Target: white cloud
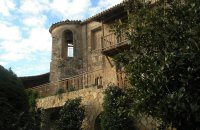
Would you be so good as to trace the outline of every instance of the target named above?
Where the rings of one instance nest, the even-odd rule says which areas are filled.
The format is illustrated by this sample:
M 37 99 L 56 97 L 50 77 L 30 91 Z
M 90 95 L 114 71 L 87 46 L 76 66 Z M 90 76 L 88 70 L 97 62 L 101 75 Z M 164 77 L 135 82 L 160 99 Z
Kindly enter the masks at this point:
M 0 60 L 0 65 L 5 66 L 7 65 L 7 62 L 1 61 Z
M 91 0 L 53 0 L 51 4 L 50 2 L 51 13 L 52 12 L 57 15 L 62 17 L 64 19 L 68 19 L 83 20 L 87 18 L 84 16 L 91 16 L 101 11 L 117 4 L 118 4 L 124 0 L 99 0 L 96 6 L 94 7 L 92 7 L 92 5 Z
M 49 9 L 49 0 L 21 0 L 20 3 L 21 1 L 20 11 L 21 13 L 34 14 L 34 15 L 42 13 L 44 11 L 48 11 Z
M 103 7 L 104 7 L 108 8 L 120 3 L 121 2 L 124 0 L 100 0 L 98 4 L 98 6 Z
M 5 61 L 3 62 L 5 63 L 10 61 L 14 62 L 25 58 L 25 55 L 21 53 L 9 52 L 11 53 L 6 53 L 2 55 L 0 55 L 0 59 Z
M 118 4 L 124 0 L 99 0 L 97 4 L 97 6 L 93 7 L 90 8 L 90 15 L 94 15 L 101 12 L 102 11 L 111 7 Z
M 7 16 L 10 15 L 10 11 L 14 9 L 15 9 L 15 2 L 14 4 L 13 0 L 0 0 L 0 12 L 3 16 Z
M 108 8 L 119 3 L 123 1 L 124 0 L 99 0 L 97 5 L 96 7 L 92 7 L 92 3 L 91 0 L 44 0 L 40 1 L 36 0 L 23 0 L 21 1 L 20 12 L 23 14 L 28 14 L 37 15 L 41 14 L 45 12 L 50 12 L 55 15 L 62 18 L 62 20 L 69 19 L 74 19 L 81 20 L 85 19 L 85 16 L 90 16 L 96 14 L 96 13 Z
M 20 28 L 15 25 L 10 25 L 9 23 L 1 22 L 0 20 L 0 30 L 1 28 L 0 35 L 0 40 L 1 40 L 16 41 L 21 39 L 21 34 L 19 29 Z
M 12 68 L 17 75 L 22 76 L 27 76 L 40 75 L 42 71 L 44 73 L 50 72 L 49 71 L 50 66 L 49 68 L 49 66 L 50 62 L 48 61 L 47 61 L 40 63 L 36 64 L 26 65 L 14 68 Z M 24 69 L 25 68 L 27 69 Z
M 25 44 L 29 44 L 29 48 L 30 47 L 32 51 L 48 51 L 48 53 L 51 49 L 51 37 L 49 32 L 48 29 L 42 28 L 34 28 L 29 32 L 29 36 L 31 36 L 27 39 L 23 39 L 25 40 L 21 41 Z
M 26 60 L 27 56 L 29 56 L 30 52 L 31 54 L 29 47 L 22 43 L 13 41 L 5 41 L 1 42 L 1 50 L 4 50 L 5 53 L 0 55 L 0 61 L 9 62 L 13 62 L 18 61 L 24 59 L 22 60 Z
M 49 71 L 49 67 L 51 48 L 51 37 L 47 27 L 53 23 L 48 23 L 51 18 L 57 17 L 63 18 L 60 20 L 69 19 L 80 19 L 82 20 L 86 18 L 86 16 L 90 16 L 121 2 L 123 0 L 99 0 L 96 7 L 92 7 L 92 0 L 23 0 L 19 1 L 19 6 L 16 7 L 14 0 L 0 0 L 0 15 L 7 16 L 0 19 L 0 64 L 5 65 L 7 68 L 12 67 L 15 72 L 20 76 L 40 74 Z
M 38 16 L 30 16 L 24 19 L 23 22 L 24 25 L 27 26 L 33 27 L 44 26 L 45 22 L 46 22 L 47 18 L 45 15 L 42 15 Z
M 0 58 L 0 60 L 7 61 L 28 60 L 27 59 L 27 58 L 31 58 L 31 54 L 38 51 L 43 52 L 50 53 L 51 47 L 51 38 L 49 33 L 47 29 L 39 28 L 35 28 L 30 31 L 30 35 L 29 37 L 16 42 L 17 41 L 5 41 L 1 42 L 1 50 L 3 50 L 7 53 L 1 55 Z
M 49 72 L 50 64 L 50 55 L 44 52 L 41 52 L 40 55 L 35 54 L 33 57 L 34 58 L 30 61 L 26 61 L 25 63 L 27 64 L 22 64 L 19 66 L 15 66 L 13 69 L 18 75 L 23 76 L 27 76 L 38 75 L 42 73 L 40 72 L 44 73 Z M 24 69 L 25 68 L 27 69 Z
M 91 1 L 89 0 L 52 0 L 54 1 L 50 4 L 51 10 L 51 11 L 57 14 L 60 14 L 62 18 L 67 19 L 65 18 L 70 19 L 83 19 L 85 15 L 86 14 L 88 13 L 88 9 L 89 9 L 91 5 Z

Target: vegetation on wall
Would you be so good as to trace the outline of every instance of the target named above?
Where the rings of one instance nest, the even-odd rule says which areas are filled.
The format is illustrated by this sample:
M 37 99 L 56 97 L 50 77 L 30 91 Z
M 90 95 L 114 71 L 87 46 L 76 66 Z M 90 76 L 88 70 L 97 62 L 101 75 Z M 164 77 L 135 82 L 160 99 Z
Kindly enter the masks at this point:
M 42 111 L 41 109 L 37 109 L 36 106 L 36 100 L 39 96 L 38 97 L 38 92 L 30 90 L 26 90 L 27 98 L 28 96 L 29 112 L 27 113 L 27 117 L 24 123 L 25 124 L 29 124 L 29 126 L 27 126 L 28 129 L 33 130 L 38 130 L 42 129 L 40 127 L 42 122 L 41 118 L 42 114 L 41 115 Z
M 131 100 L 126 93 L 121 88 L 114 86 L 110 86 L 105 90 L 104 94 L 105 94 L 104 98 L 103 107 L 103 112 L 101 116 L 101 120 L 102 128 L 104 130 L 135 130 L 134 123 L 134 118 L 129 115 L 131 106 Z
M 77 90 L 76 89 L 76 87 L 72 86 L 70 86 L 68 90 L 70 92 Z
M 38 92 L 30 90 L 27 90 L 26 93 L 28 97 L 29 111 L 32 112 L 36 110 L 36 100 L 39 96 L 38 97 Z
M 200 1 L 196 0 L 161 0 L 153 5 L 149 3 L 143 3 L 136 0 L 129 0 L 126 6 L 129 11 L 128 23 L 119 22 L 114 29 L 115 33 L 119 35 L 123 33 L 130 42 L 131 49 L 120 54 L 116 58 L 117 61 L 121 62 L 124 66 L 132 88 L 133 105 L 134 103 L 133 113 L 139 115 L 140 113 L 150 115 L 161 122 L 164 127 L 171 126 L 176 128 L 179 130 L 193 130 L 200 129 L 200 57 L 200 7 Z
M 83 129 L 81 127 L 83 120 L 85 117 L 85 110 L 84 106 L 81 106 L 81 98 L 74 98 L 76 99 L 71 99 L 67 100 L 63 107 L 60 111 L 59 114 L 60 117 L 57 121 L 56 119 L 57 129 L 60 130 L 79 130 Z
M 55 93 L 55 95 L 62 95 L 60 94 L 65 93 L 65 90 L 62 88 L 58 88 Z

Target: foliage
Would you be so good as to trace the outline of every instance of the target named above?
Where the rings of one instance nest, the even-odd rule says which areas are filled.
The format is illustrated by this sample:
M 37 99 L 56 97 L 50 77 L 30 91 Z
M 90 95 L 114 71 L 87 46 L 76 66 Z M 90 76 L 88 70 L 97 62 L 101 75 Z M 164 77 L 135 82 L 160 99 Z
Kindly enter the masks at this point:
M 70 86 L 68 91 L 71 92 L 71 91 L 75 91 L 77 89 L 73 86 Z
M 30 90 L 26 90 L 27 97 L 29 106 L 29 111 L 26 113 L 25 114 L 23 118 L 23 124 L 26 124 L 24 128 L 24 130 L 28 129 L 31 130 L 40 130 L 41 122 L 42 122 L 41 119 L 42 117 L 41 110 L 36 108 L 36 100 L 38 97 L 38 93 L 36 91 Z
M 40 130 L 41 129 L 42 130 L 41 126 L 42 122 L 42 109 L 36 109 L 35 111 L 31 112 L 32 121 L 33 123 L 32 127 L 30 127 L 29 128 L 29 130 L 30 130 L 30 128 L 34 129 L 32 130 Z
M 28 105 L 26 93 L 24 91 L 23 86 L 21 82 L 17 77 L 12 71 L 11 69 L 7 70 L 3 68 L 5 67 L 0 66 L 0 112 L 1 110 L 0 117 L 1 117 L 0 122 L 0 129 L 4 130 L 7 129 L 11 130 L 14 129 L 18 128 L 19 122 L 21 121 L 20 118 L 27 110 L 28 112 Z M 22 125 L 24 125 L 23 123 Z
M 43 130 L 49 129 L 48 128 L 48 118 L 49 120 L 48 112 L 47 112 L 43 109 L 41 109 L 40 112 L 40 129 Z
M 2 67 L 4 66 L 0 66 L 0 97 L 7 101 L 11 105 L 15 108 L 15 109 L 20 111 L 28 108 L 28 104 L 26 98 L 26 93 L 22 90 L 24 90 L 22 83 L 13 72 L 11 69 L 7 70 Z
M 0 66 L 0 112 L 1 110 L 0 117 L 1 117 L 0 122 L 0 129 L 3 130 L 19 130 L 17 129 L 24 130 L 39 130 L 40 124 L 40 111 L 35 109 L 35 100 L 37 96 L 37 94 L 31 91 L 25 92 L 23 86 L 21 82 L 14 73 L 11 69 L 7 70 Z
M 16 129 L 18 128 L 20 130 L 40 130 L 41 118 L 41 111 L 42 110 L 38 109 L 36 110 L 35 110 L 31 112 L 25 112 L 20 115 L 17 122 L 15 130 Z
M 121 30 L 126 37 L 130 42 L 131 47 L 129 51 L 124 52 L 117 56 L 116 60 L 120 62 L 124 65 L 131 84 L 133 89 L 131 96 L 134 98 L 134 111 L 137 115 L 141 113 L 153 116 L 154 118 L 163 122 L 163 125 L 171 125 L 179 130 L 195 130 L 200 128 L 200 57 L 200 12 L 200 1 L 196 0 L 161 0 L 155 5 L 148 3 L 142 3 L 135 0 L 130 0 L 127 5 L 127 9 L 129 9 L 129 19 L 127 23 L 119 23 L 119 24 L 114 31 Z
M 133 119 L 129 114 L 129 110 L 130 112 L 131 104 L 130 106 L 131 101 L 130 99 L 124 91 L 118 87 L 114 86 L 110 86 L 105 90 L 104 94 L 105 94 L 104 98 L 103 107 L 104 110 L 102 114 L 101 119 L 102 126 L 104 130 L 133 130 L 136 128 L 132 125 L 134 125 L 134 121 Z
M 63 88 L 62 88 L 60 88 L 56 90 L 55 95 L 59 95 L 66 92 L 65 91 Z
M 30 112 L 32 112 L 36 110 L 36 100 L 38 97 L 38 93 L 35 91 L 31 90 L 27 90 L 26 93 L 28 97 L 29 109 Z
M 85 113 L 85 111 L 84 107 L 80 105 L 81 101 L 81 98 L 77 98 L 72 100 L 70 99 L 68 100 L 60 111 L 59 113 L 60 117 L 56 122 L 57 124 L 57 129 L 60 130 L 81 130 L 81 126 L 84 118 L 85 116 L 84 111 Z

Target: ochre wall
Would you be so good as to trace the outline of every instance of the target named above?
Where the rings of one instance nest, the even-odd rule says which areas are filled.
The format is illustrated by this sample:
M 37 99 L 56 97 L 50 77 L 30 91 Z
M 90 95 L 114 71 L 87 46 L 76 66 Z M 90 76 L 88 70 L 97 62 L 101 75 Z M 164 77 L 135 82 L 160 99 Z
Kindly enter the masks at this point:
M 82 97 L 82 105 L 85 106 L 86 112 L 86 118 L 85 118 L 82 126 L 84 129 L 85 130 L 93 130 L 94 128 L 95 120 L 97 116 L 101 113 L 102 109 L 103 97 L 103 93 L 101 92 L 105 91 L 102 89 L 91 88 L 87 88 L 80 90 L 66 93 L 60 94 L 62 95 L 51 96 L 44 98 L 38 99 L 37 102 L 37 107 L 39 108 L 48 109 L 52 109 L 63 106 L 66 100 L 73 99 L 78 97 Z
M 38 99 L 37 102 L 37 107 L 45 109 L 46 113 L 48 116 L 49 117 L 51 113 L 51 111 L 53 111 L 64 105 L 65 101 L 79 97 L 82 97 L 82 100 L 81 105 L 85 106 L 86 113 L 86 116 L 83 122 L 82 127 L 85 130 L 94 130 L 95 122 L 95 121 L 97 117 L 103 110 L 102 106 L 103 100 L 103 96 L 104 98 L 103 91 L 106 89 L 98 89 L 94 87 L 92 88 L 85 88 L 81 90 L 64 93 L 60 95 L 51 96 L 44 98 Z M 159 124 L 154 121 L 151 117 L 144 116 L 140 118 L 142 119 L 136 121 L 136 122 L 138 129 L 139 130 L 158 130 L 158 128 Z M 53 126 L 53 123 L 48 121 L 48 126 L 47 130 L 51 129 L 49 127 Z

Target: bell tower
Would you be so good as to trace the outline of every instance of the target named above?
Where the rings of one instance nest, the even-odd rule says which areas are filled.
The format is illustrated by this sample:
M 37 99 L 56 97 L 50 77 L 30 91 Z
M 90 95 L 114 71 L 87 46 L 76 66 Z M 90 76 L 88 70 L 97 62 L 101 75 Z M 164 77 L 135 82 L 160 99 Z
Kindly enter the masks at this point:
M 83 69 L 82 65 L 83 63 L 82 50 L 82 37 L 81 33 L 82 27 L 81 29 L 80 21 L 71 21 L 68 20 L 56 23 L 51 26 L 49 31 L 50 31 L 52 38 L 52 54 L 50 68 L 50 82 L 54 82 L 66 78 L 82 73 Z

